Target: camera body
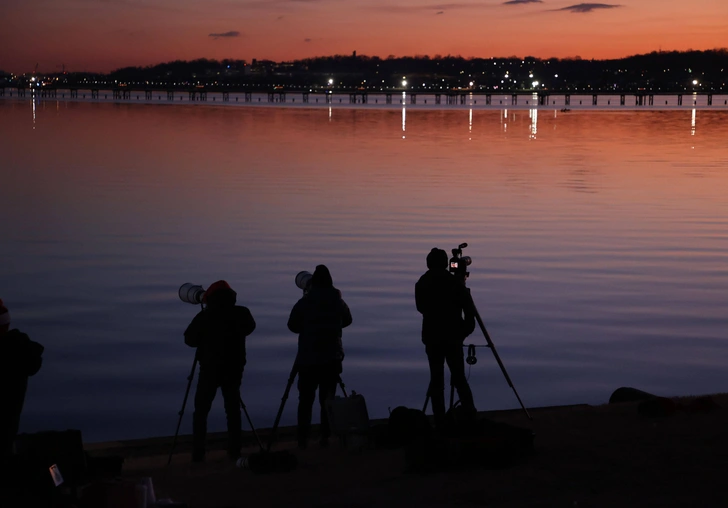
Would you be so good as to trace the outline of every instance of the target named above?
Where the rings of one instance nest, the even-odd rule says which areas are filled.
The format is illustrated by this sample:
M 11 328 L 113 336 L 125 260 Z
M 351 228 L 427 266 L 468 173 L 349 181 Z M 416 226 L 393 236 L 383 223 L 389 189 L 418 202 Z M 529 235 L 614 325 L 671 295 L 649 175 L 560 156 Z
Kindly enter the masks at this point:
M 466 243 L 462 243 L 458 245 L 458 247 L 451 250 L 453 256 L 449 261 L 449 271 L 455 276 L 465 282 L 465 281 L 469 275 L 467 268 L 472 262 L 471 257 L 462 255 L 462 250 L 469 245 Z

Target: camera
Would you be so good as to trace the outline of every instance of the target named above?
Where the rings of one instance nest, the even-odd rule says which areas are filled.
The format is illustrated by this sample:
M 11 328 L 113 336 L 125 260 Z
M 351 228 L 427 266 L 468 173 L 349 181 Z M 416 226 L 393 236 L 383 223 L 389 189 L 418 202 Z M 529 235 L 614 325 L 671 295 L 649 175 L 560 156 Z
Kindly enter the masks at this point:
M 183 302 L 191 304 L 202 304 L 203 300 L 206 290 L 200 285 L 195 285 L 191 283 L 184 283 L 179 289 L 178 293 L 179 297 Z
M 451 249 L 453 256 L 449 261 L 449 271 L 454 275 L 463 279 L 463 282 L 468 276 L 467 267 L 472 263 L 472 259 L 468 256 L 462 256 L 462 249 L 466 248 L 469 245 L 466 243 L 462 243 L 457 246 L 459 247 Z
M 305 271 L 300 271 L 295 277 L 295 285 L 299 288 L 305 293 L 310 289 L 310 287 L 312 276 L 311 272 Z

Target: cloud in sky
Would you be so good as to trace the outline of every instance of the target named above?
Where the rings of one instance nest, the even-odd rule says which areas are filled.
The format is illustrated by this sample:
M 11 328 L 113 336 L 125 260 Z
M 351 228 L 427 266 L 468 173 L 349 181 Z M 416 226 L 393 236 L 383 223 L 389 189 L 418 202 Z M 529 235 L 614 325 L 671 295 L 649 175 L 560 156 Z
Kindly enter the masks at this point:
M 573 13 L 588 13 L 592 12 L 596 10 L 607 9 L 611 9 L 621 7 L 621 5 L 615 4 L 591 3 L 582 3 L 555 10 L 560 11 L 569 11 Z
M 543 0 L 510 0 L 505 2 L 504 1 L 503 5 L 519 5 L 537 3 L 543 3 Z
M 390 4 L 384 5 L 372 5 L 371 7 L 377 10 L 382 10 L 390 12 L 403 13 L 408 13 L 422 11 L 436 11 L 435 14 L 439 14 L 443 13 L 447 10 L 460 10 L 492 8 L 493 4 L 484 3 L 478 2 L 480 3 L 454 3 L 436 4 L 414 5 L 394 5 Z
M 229 32 L 217 33 L 210 33 L 209 36 L 215 39 L 222 38 L 227 38 L 240 37 L 241 33 L 238 31 L 227 31 Z

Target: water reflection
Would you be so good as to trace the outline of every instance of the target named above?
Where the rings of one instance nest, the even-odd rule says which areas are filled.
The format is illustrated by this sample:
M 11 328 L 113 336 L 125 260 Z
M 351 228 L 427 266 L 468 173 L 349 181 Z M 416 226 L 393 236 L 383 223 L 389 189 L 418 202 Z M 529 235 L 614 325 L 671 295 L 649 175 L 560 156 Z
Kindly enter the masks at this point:
M 5 222 L 0 256 L 2 297 L 13 304 L 13 321 L 47 346 L 43 368 L 34 381 L 22 422 L 23 430 L 81 428 L 88 441 L 171 434 L 191 359 L 180 335 L 196 310 L 177 302 L 176 289 L 187 280 L 205 284 L 224 277 L 238 289 L 238 300 L 251 308 L 259 327 L 249 340 L 243 395 L 254 421 L 272 421 L 295 353 L 296 337 L 285 328 L 289 310 L 301 294 L 292 283 L 296 272 L 326 261 L 354 314 L 354 324 L 344 332 L 346 385 L 366 393 L 371 417 L 386 417 L 388 407 L 421 405 L 429 373 L 420 338 L 421 319 L 412 302 L 412 285 L 425 269 L 424 255 L 434 246 L 448 249 L 466 240 L 474 258 L 469 284 L 509 373 L 527 406 L 605 402 L 613 389 L 626 383 L 663 395 L 706 393 L 728 385 L 728 314 L 728 220 L 726 154 L 728 112 L 701 111 L 701 137 L 687 134 L 685 112 L 611 112 L 550 115 L 492 110 L 467 117 L 480 142 L 463 143 L 462 111 L 401 110 L 338 109 L 336 123 L 319 109 L 235 108 L 76 103 L 58 110 L 37 108 L 37 131 L 27 121 L 27 102 L 0 102 L 0 151 L 11 164 L 0 164 L 0 217 L 14 217 Z M 484 356 L 472 370 L 471 381 L 479 409 L 501 409 L 518 405 L 493 360 Z M 225 429 L 224 412 L 212 412 L 210 431 Z M 295 423 L 295 404 L 287 404 L 282 423 Z M 538 153 L 530 138 L 539 129 Z
M 403 107 L 402 110 L 402 133 L 403 131 L 402 139 L 404 139 L 406 138 L 404 133 L 406 132 L 406 107 Z
M 529 110 L 529 116 L 531 120 L 530 129 L 529 139 L 536 139 L 538 130 L 538 108 L 534 108 Z
M 692 109 L 691 128 L 691 135 L 694 136 L 696 131 L 696 109 Z

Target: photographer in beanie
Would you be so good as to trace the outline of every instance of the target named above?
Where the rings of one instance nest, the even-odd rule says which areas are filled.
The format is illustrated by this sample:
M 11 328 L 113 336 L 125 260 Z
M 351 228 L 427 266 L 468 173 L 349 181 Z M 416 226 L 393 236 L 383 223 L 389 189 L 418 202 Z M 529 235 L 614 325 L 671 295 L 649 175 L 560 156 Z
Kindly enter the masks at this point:
M 451 383 L 457 390 L 463 408 L 471 415 L 475 415 L 475 408 L 472 393 L 465 375 L 464 357 L 462 345 L 465 338 L 474 331 L 475 319 L 467 288 L 448 271 L 448 255 L 443 249 L 433 248 L 426 258 L 428 271 L 420 277 L 415 286 L 416 309 L 423 315 L 422 328 L 422 341 L 426 348 L 431 377 L 429 389 L 436 428 L 442 428 L 445 418 L 444 365 L 446 362 L 451 372 Z
M 227 420 L 228 440 L 228 456 L 232 459 L 237 459 L 240 455 L 242 439 L 240 389 L 246 358 L 245 339 L 255 330 L 256 324 L 248 308 L 243 306 L 236 305 L 236 293 L 225 280 L 219 280 L 208 287 L 203 300 L 206 304 L 206 308 L 197 314 L 184 333 L 186 345 L 197 348 L 196 354 L 200 365 L 200 370 L 194 402 L 193 425 L 193 462 L 200 462 L 204 460 L 207 429 L 207 418 L 218 388 L 222 393 Z
M 42 361 L 43 346 L 30 340 L 28 336 L 16 329 L 10 329 L 10 313 L 0 299 L 0 348 L 3 353 L 4 365 L 0 372 L 0 430 L 2 461 L 4 466 L 9 460 L 13 453 L 13 444 L 17 434 L 28 383 L 28 377 L 36 374 L 41 367 Z
M 289 316 L 288 327 L 292 332 L 299 334 L 297 358 L 299 399 L 297 432 L 299 448 L 304 449 L 308 446 L 313 406 L 318 388 L 321 411 L 321 430 L 320 443 L 322 447 L 327 446 L 330 429 L 324 404 L 325 400 L 334 396 L 340 377 L 344 355 L 342 343 L 342 329 L 352 324 L 352 317 L 349 308 L 342 298 L 339 290 L 333 286 L 331 274 L 325 265 L 318 265 L 311 279 L 310 288 L 294 306 Z

